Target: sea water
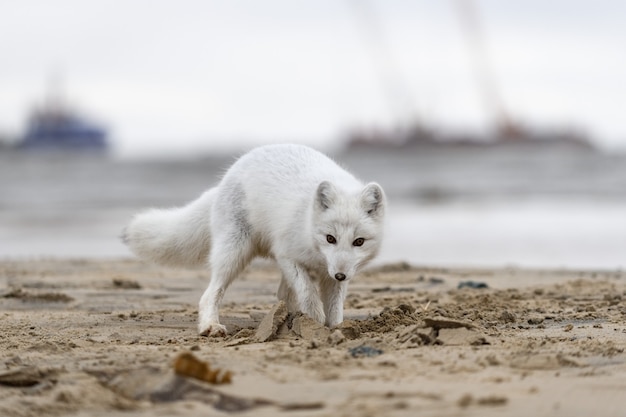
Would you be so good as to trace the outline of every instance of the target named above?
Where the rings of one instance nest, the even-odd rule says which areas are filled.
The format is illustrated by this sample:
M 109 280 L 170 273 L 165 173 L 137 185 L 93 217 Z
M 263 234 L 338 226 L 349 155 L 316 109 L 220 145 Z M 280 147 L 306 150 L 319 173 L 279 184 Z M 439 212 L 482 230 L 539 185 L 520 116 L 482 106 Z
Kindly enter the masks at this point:
M 398 151 L 363 149 L 347 151 L 333 157 L 364 181 L 378 181 L 386 191 L 389 201 L 385 240 L 378 262 L 405 261 L 421 265 L 555 267 L 616 269 L 626 267 L 626 156 L 564 146 L 536 146 L 467 147 L 420 147 Z M 74 153 L 29 153 L 0 150 L 0 259 L 29 259 L 43 257 L 92 257 L 103 258 L 132 256 L 119 238 L 122 228 L 134 213 L 146 207 L 170 207 L 191 201 L 212 185 L 234 160 L 235 155 L 212 155 L 190 159 L 123 159 L 101 155 Z

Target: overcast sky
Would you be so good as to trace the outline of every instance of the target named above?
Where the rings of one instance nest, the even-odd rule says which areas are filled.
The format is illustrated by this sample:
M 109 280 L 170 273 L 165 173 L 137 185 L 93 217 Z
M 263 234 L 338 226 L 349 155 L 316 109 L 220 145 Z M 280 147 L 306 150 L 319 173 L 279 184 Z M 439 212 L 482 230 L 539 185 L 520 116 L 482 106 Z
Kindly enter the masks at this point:
M 373 0 L 359 6 L 359 0 L 249 0 L 245 1 L 65 0 L 0 1 L 0 133 L 19 134 L 29 109 L 43 100 L 53 75 L 63 79 L 63 90 L 68 102 L 106 122 L 112 129 L 112 137 L 121 154 L 164 151 L 184 153 L 194 149 L 278 141 L 302 141 L 325 146 L 336 142 L 346 131 L 356 126 L 391 125 L 410 112 L 438 127 L 483 129 L 494 120 L 493 110 L 484 105 L 472 69 L 468 46 L 456 0 Z M 518 120 L 537 127 L 572 126 L 585 129 L 606 147 L 626 146 L 626 0 L 475 0 L 485 34 L 486 48 L 506 109 Z M 376 64 L 373 57 L 383 57 L 386 64 Z

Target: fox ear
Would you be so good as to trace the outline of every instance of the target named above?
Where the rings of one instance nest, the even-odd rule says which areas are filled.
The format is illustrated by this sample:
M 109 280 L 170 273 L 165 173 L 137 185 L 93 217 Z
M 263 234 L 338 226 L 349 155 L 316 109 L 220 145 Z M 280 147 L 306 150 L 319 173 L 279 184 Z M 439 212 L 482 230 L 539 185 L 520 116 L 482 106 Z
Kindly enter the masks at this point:
M 335 187 L 329 181 L 324 181 L 319 184 L 316 194 L 316 199 L 317 207 L 323 210 L 330 208 L 334 203 L 336 199 L 336 191 Z
M 368 215 L 373 217 L 382 215 L 384 210 L 385 200 L 385 196 L 381 186 L 376 183 L 370 183 L 366 185 L 361 194 L 361 202 L 362 206 Z

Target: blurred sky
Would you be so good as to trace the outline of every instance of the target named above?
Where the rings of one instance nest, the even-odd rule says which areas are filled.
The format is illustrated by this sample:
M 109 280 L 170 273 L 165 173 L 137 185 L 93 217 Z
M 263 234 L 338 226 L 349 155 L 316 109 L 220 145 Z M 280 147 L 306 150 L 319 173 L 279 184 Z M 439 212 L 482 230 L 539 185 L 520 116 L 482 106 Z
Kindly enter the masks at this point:
M 113 140 L 122 154 L 233 146 L 272 141 L 301 141 L 329 146 L 350 128 L 375 124 L 388 127 L 404 116 L 388 99 L 380 74 L 385 71 L 395 77 L 399 100 L 412 103 L 405 106 L 431 124 L 459 129 L 484 129 L 494 118 L 481 102 L 456 1 L 406 0 L 368 1 L 373 17 L 369 26 L 357 16 L 364 11 L 358 0 L 259 1 L 61 0 L 0 1 L 0 134 L 19 134 L 29 109 L 44 98 L 52 77 L 60 77 L 67 101 L 107 122 L 113 129 Z M 626 2 L 622 0 L 475 0 L 483 25 L 488 55 L 508 111 L 519 121 L 538 127 L 568 125 L 585 129 L 604 146 L 626 148 Z M 378 67 L 372 56 L 385 57 L 391 61 Z

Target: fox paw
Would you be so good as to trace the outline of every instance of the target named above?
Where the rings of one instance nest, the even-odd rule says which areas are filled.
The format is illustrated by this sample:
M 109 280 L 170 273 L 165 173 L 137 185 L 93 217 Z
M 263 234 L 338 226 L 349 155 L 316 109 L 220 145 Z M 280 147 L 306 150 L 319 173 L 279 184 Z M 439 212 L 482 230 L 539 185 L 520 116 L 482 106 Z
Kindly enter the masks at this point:
M 218 323 L 212 323 L 207 326 L 199 328 L 201 336 L 214 337 L 223 337 L 227 335 L 227 331 L 225 326 Z

